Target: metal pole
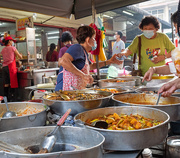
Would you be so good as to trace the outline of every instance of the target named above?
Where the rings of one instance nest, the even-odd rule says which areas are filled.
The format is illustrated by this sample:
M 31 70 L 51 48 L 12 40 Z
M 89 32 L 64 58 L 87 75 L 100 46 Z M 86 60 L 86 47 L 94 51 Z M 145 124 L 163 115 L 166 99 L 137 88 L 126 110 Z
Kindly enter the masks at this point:
M 92 4 L 92 17 L 93 23 L 95 23 L 96 15 L 95 2 L 95 0 L 91 0 Z M 96 60 L 97 74 L 97 80 L 101 79 L 100 78 L 99 69 L 99 59 L 97 54 L 96 56 Z
M 171 20 L 171 24 L 172 34 L 172 41 L 174 44 L 174 32 L 173 27 L 174 29 L 173 24 Z M 172 12 L 171 15 L 172 17 Z

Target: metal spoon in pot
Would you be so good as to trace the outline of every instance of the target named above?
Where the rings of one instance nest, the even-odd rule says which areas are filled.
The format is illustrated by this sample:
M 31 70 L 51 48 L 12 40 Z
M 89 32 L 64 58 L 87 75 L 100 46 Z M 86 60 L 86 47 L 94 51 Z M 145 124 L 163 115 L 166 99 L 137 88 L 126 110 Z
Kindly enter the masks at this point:
M 58 129 L 64 122 L 69 114 L 70 114 L 71 110 L 72 109 L 68 109 L 66 112 L 57 123 L 57 124 L 53 131 L 47 135 L 45 137 L 43 141 L 40 145 L 40 152 L 39 150 L 38 154 L 43 153 L 47 153 L 51 152 L 56 142 L 57 137 L 55 136 L 57 135 L 55 135 Z
M 163 93 L 159 93 L 158 98 L 156 104 L 157 106 L 159 103 L 160 98 L 162 94 Z
M 1 118 L 8 118 L 16 116 L 16 113 L 9 110 L 7 102 L 7 97 L 5 96 L 3 97 L 7 110 L 7 112 L 3 114 L 3 117 Z

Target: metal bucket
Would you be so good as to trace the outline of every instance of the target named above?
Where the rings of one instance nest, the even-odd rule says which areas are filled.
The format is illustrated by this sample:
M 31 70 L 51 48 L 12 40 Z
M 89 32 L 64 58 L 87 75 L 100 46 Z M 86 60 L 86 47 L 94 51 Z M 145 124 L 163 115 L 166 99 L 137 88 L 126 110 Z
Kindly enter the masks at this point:
M 163 105 L 148 105 L 148 102 L 155 103 L 156 103 L 158 95 L 156 94 L 142 94 L 128 93 L 130 94 L 125 94 L 113 96 L 112 100 L 113 99 L 116 103 L 114 104 L 121 106 L 135 106 L 133 105 L 139 106 L 143 106 L 155 108 L 162 110 L 166 112 L 170 115 L 170 121 L 174 121 L 179 119 L 179 114 L 180 98 L 178 97 L 172 97 L 174 96 L 163 98 L 165 97 L 161 97 L 159 103 L 160 104 L 162 103 Z M 145 104 L 139 104 L 136 102 L 141 102 Z
M 102 134 L 103 134 L 105 138 L 104 149 L 109 150 L 129 151 L 134 150 L 138 150 L 150 147 L 156 145 L 157 145 L 163 142 L 167 136 L 168 132 L 168 127 L 169 115 L 166 113 L 162 111 L 157 109 L 144 107 L 134 106 L 123 106 L 121 107 L 115 107 L 103 108 L 87 111 L 76 115 L 74 119 L 76 123 L 82 126 L 79 122 L 79 119 L 84 122 L 88 119 L 93 119 L 100 116 L 105 115 L 112 114 L 116 112 L 118 114 L 128 114 L 126 115 L 134 114 L 138 114 L 143 116 L 149 118 L 155 119 L 159 121 L 163 121 L 163 123 L 159 125 L 150 128 L 135 130 L 111 130 L 103 129 L 87 126 L 85 127 L 98 131 Z
M 54 149 L 52 149 L 56 151 L 50 153 L 42 154 L 27 154 L 11 153 L 3 151 L 0 151 L 0 157 L 7 158 L 40 158 L 102 158 L 102 145 L 105 139 L 103 135 L 96 131 L 84 128 L 74 127 L 62 127 L 64 126 L 60 127 L 56 134 L 57 135 L 57 139 L 55 147 L 56 148 L 56 146 L 60 146 L 60 144 L 64 144 L 64 146 L 70 146 L 69 150 L 58 151 L 58 149 Z M 45 126 L 47 127 L 37 127 L 27 128 L 9 131 L 0 133 L 0 141 L 3 141 L 14 145 L 18 145 L 25 148 L 28 147 L 32 146 L 36 146 L 40 144 L 44 137 L 46 135 L 56 127 L 52 126 L 50 127 Z
M 46 113 L 47 107 L 46 109 L 45 104 L 40 103 L 22 102 L 11 102 L 13 103 L 8 103 L 9 108 L 11 111 L 18 112 L 20 110 L 24 109 L 29 106 L 31 107 L 35 107 L 37 109 L 44 109 L 41 112 L 29 115 L 15 117 L 9 118 L 1 118 L 0 121 L 0 132 L 8 130 L 12 130 L 15 129 L 28 127 L 41 126 L 45 125 L 46 119 Z M 7 111 L 6 106 L 5 104 L 0 104 L 0 112 Z
M 105 97 L 97 99 L 89 100 L 85 100 L 69 101 L 53 100 L 49 100 L 46 95 L 42 98 L 45 104 L 49 106 L 50 106 L 51 110 L 55 112 L 57 114 L 61 115 L 65 113 L 70 107 L 71 109 L 71 115 L 76 115 L 76 114 L 84 111 L 91 110 L 93 109 L 107 106 L 110 98 L 112 97 L 112 93 L 103 91 L 86 90 L 82 90 L 82 92 L 89 93 L 100 94 L 104 96 Z

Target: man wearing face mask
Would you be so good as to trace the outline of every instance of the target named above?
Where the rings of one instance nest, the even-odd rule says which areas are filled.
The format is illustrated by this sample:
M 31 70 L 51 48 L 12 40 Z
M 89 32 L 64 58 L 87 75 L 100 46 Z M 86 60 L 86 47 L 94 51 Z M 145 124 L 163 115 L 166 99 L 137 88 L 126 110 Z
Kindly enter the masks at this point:
M 120 53 L 125 50 L 125 45 L 123 41 L 121 39 L 123 35 L 121 31 L 116 31 L 118 32 L 115 32 L 114 38 L 116 41 L 113 46 L 113 48 L 112 55 Z M 124 57 L 120 58 L 123 59 L 123 58 Z
M 145 16 L 141 21 L 139 25 L 139 27 L 143 33 L 140 35 L 135 37 L 135 38 L 129 47 L 125 51 L 120 54 L 117 55 L 120 57 L 124 56 L 122 55 L 128 56 L 132 54 L 137 53 L 138 55 L 139 49 L 139 41 L 140 43 L 139 37 L 141 40 L 140 48 L 141 50 L 140 58 L 141 62 L 141 66 L 140 64 L 138 65 L 142 72 L 142 75 L 144 75 L 149 68 L 155 66 L 160 66 L 165 64 L 165 59 L 171 57 L 171 52 L 175 47 L 174 45 L 167 36 L 163 33 L 157 32 L 160 27 L 159 22 L 156 17 L 152 16 Z M 167 54 L 165 54 L 165 49 L 167 52 Z
M 88 26 L 82 26 L 78 28 L 77 32 L 77 36 L 76 38 L 79 44 L 75 44 L 70 47 L 69 48 L 59 61 L 60 66 L 61 65 L 57 79 L 57 84 L 55 88 L 55 91 L 64 90 L 70 90 L 74 89 L 71 87 L 74 87 L 78 89 L 82 89 L 86 88 L 86 85 L 93 82 L 93 78 L 92 77 L 89 73 L 90 70 L 96 69 L 96 63 L 91 63 L 88 57 L 88 52 L 92 50 L 96 49 L 97 45 L 96 43 L 95 36 L 96 36 L 95 31 L 92 27 Z M 106 61 L 100 62 L 99 63 L 99 67 L 101 67 L 112 64 L 113 63 L 117 64 L 121 64 L 121 62 L 120 61 L 116 59 L 117 55 L 115 55 L 110 59 Z

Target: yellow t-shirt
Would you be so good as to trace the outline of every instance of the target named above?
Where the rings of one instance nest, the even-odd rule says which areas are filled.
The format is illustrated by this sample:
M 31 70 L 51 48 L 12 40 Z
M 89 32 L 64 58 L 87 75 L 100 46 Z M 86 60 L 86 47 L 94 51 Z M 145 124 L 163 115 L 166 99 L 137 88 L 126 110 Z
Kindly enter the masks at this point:
M 139 35 L 141 36 L 141 64 L 139 67 L 141 68 L 143 76 L 146 73 L 150 67 L 155 66 L 160 66 L 165 64 L 165 61 L 162 61 L 156 64 L 155 64 L 151 61 L 153 57 L 157 55 L 161 55 L 165 54 L 165 48 L 167 52 L 167 53 L 171 52 L 175 47 L 173 43 L 170 40 L 167 35 L 163 33 L 157 32 L 157 36 L 153 39 L 147 39 L 143 34 Z M 138 36 L 136 36 L 131 44 L 128 48 L 131 52 L 136 53 L 138 54 L 139 50 L 138 45 L 139 41 Z

